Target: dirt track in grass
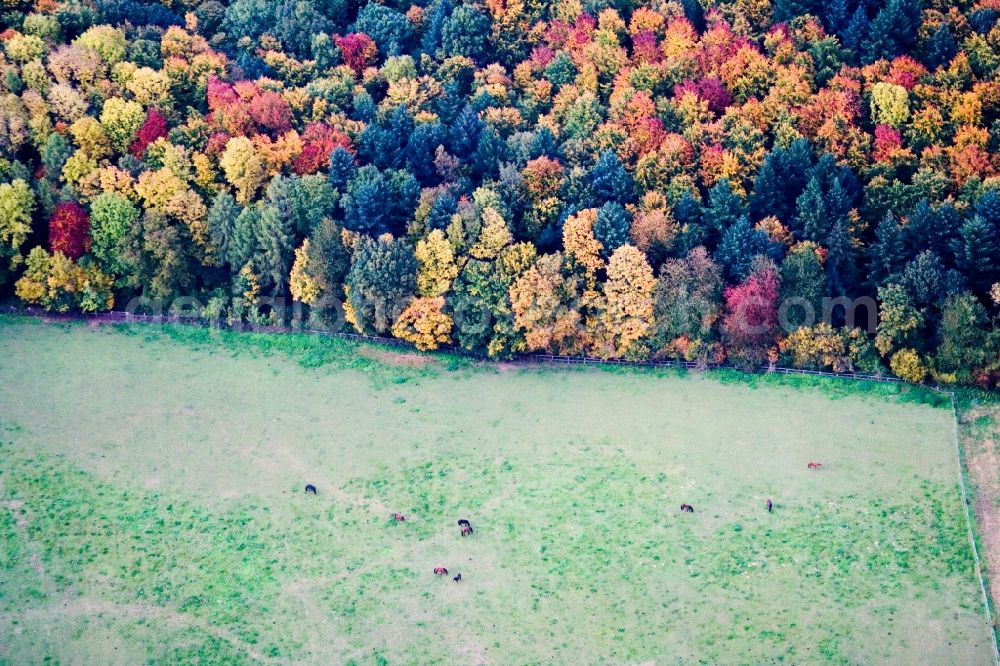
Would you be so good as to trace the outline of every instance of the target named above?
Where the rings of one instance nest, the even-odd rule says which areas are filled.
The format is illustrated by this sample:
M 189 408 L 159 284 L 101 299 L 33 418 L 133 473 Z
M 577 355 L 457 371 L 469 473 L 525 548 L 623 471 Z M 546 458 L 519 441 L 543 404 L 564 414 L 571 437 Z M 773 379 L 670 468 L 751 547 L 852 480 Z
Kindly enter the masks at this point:
M 994 609 L 1000 608 L 1000 404 L 977 404 L 959 414 L 959 429 L 968 475 L 972 485 L 974 514 L 989 586 L 989 590 Z M 998 621 L 994 615 L 994 625 Z

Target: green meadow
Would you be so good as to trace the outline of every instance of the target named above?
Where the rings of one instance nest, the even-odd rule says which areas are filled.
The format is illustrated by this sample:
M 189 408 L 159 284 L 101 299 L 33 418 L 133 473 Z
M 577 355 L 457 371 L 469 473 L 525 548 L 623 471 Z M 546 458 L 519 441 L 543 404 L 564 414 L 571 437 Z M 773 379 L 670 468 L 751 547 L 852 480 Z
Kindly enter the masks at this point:
M 950 408 L 932 395 L 904 386 L 632 369 L 568 369 L 485 364 L 311 337 L 220 333 L 192 328 L 95 327 L 0 319 L 0 664 L 254 663 L 385 664 L 823 663 L 828 664 L 989 663 L 992 657 L 959 494 Z M 437 565 L 462 575 L 461 583 L 431 573 Z M 458 518 L 470 519 L 476 533 L 460 537 Z

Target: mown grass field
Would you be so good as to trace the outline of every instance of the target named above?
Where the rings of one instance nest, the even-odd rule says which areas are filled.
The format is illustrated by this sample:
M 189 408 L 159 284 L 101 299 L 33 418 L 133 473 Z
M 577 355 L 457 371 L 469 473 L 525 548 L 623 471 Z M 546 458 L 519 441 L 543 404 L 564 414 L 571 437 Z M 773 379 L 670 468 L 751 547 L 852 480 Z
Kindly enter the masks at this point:
M 475 365 L 463 359 L 402 355 L 367 346 L 295 336 L 220 335 L 194 329 L 104 328 L 3 319 L 0 333 L 0 663 L 263 663 L 369 664 L 674 663 L 986 664 L 992 659 L 957 486 L 950 409 L 904 387 L 632 370 L 557 370 Z M 463 574 L 461 584 L 431 574 L 435 565 Z M 454 521 L 471 518 L 477 532 L 463 540 Z M 301 492 L 308 481 L 320 488 L 315 498 Z M 827 465 L 820 473 L 805 469 L 811 459 Z M 693 504 L 695 514 L 680 514 L 680 502 Z M 401 525 L 389 518 L 395 510 L 408 516 Z

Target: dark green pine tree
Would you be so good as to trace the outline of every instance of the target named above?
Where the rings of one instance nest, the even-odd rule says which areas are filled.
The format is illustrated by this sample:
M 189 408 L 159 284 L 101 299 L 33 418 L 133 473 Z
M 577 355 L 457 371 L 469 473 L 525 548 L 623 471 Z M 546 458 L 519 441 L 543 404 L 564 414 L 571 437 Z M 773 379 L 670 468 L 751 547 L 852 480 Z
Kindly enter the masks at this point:
M 963 220 L 961 214 L 951 202 L 945 202 L 938 205 L 935 211 L 935 218 L 934 225 L 935 233 L 941 240 L 935 249 L 948 267 L 954 268 L 956 264 L 952 251 L 950 240 L 958 236 Z
M 387 56 L 399 55 L 408 51 L 410 42 L 413 35 L 413 26 L 405 15 L 388 6 L 373 2 L 365 4 L 358 13 L 356 21 L 349 27 L 348 31 L 368 34 L 376 43 L 380 54 Z
M 609 202 L 600 207 L 594 225 L 594 233 L 596 238 L 602 245 L 601 256 L 606 259 L 610 258 L 614 251 L 629 241 L 629 237 L 631 222 L 631 217 L 621 204 L 614 202 Z
M 830 0 L 825 6 L 823 13 L 823 20 L 825 28 L 829 34 L 841 35 L 848 25 L 849 19 L 849 6 L 847 0 Z
M 996 228 L 977 213 L 967 220 L 960 228 L 958 237 L 953 239 L 951 245 L 957 268 L 965 275 L 970 285 L 980 294 L 986 293 L 994 282 L 1000 281 L 1000 238 Z
M 786 190 L 785 205 L 782 210 L 789 216 L 794 213 L 796 200 L 806 186 L 814 167 L 812 149 L 806 139 L 798 139 L 782 152 L 780 161 L 781 167 L 779 173 L 781 181 L 785 184 Z M 785 222 L 787 218 L 778 218 Z
M 828 294 L 834 297 L 853 293 L 857 279 L 856 259 L 855 252 L 845 220 L 835 220 L 826 240 L 827 255 L 825 264 L 827 276 Z
M 390 191 L 384 175 L 373 166 L 368 165 L 359 169 L 356 175 L 348 184 L 345 193 L 341 199 L 341 205 L 344 210 L 344 225 L 348 230 L 377 235 L 389 231 L 391 222 L 389 214 L 390 198 Z
M 400 105 L 391 111 L 382 122 L 369 124 L 358 139 L 358 149 L 364 160 L 382 169 L 403 167 L 407 157 L 406 148 L 414 129 L 414 119 L 405 106 Z
M 814 175 L 809 181 L 804 191 L 797 199 L 797 211 L 792 228 L 801 239 L 822 243 L 828 232 L 831 221 L 831 215 L 827 209 L 825 197 L 820 179 Z
M 445 191 L 438 195 L 435 199 L 428 214 L 426 225 L 428 230 L 440 229 L 443 230 L 447 228 L 451 221 L 451 219 L 457 210 L 457 201 L 450 191 Z
M 723 268 L 730 283 L 740 283 L 750 275 L 754 258 L 761 254 L 773 260 L 780 260 L 780 251 L 764 232 L 753 227 L 748 217 L 744 214 L 727 229 L 714 256 L 717 263 Z
M 947 23 L 942 22 L 925 46 L 922 62 L 933 73 L 938 67 L 948 65 L 958 52 L 959 46 L 948 27 Z
M 290 228 L 300 237 L 305 237 L 325 217 L 332 215 L 335 205 L 336 193 L 328 179 L 314 175 L 285 177 L 279 174 L 269 184 L 266 190 L 266 202 L 277 209 L 280 215 L 290 223 Z
M 493 127 L 485 127 L 481 130 L 474 156 L 474 162 L 476 171 L 482 179 L 490 179 L 499 176 L 500 164 L 507 160 L 507 146 L 503 139 Z
M 449 132 L 449 152 L 466 162 L 470 161 L 479 141 L 480 135 L 484 124 L 479 120 L 477 112 L 469 106 L 465 106 L 458 114 L 451 126 Z
M 236 218 L 228 247 L 227 260 L 230 266 L 232 273 L 236 274 L 249 262 L 254 258 L 258 251 L 257 238 L 257 229 L 261 213 L 259 205 L 245 207 Z
M 1000 230 L 1000 191 L 991 188 L 985 191 L 976 202 L 975 211 L 980 216 L 990 225 L 995 229 Z
M 67 140 L 59 133 L 52 132 L 41 148 L 40 154 L 46 177 L 50 178 L 53 182 L 57 182 L 60 176 L 65 163 L 74 152 L 74 150 Z
M 777 0 L 773 3 L 774 9 L 774 22 L 779 23 L 786 23 L 806 14 L 818 14 L 817 8 L 817 3 L 812 0 Z M 820 4 L 819 9 L 823 6 Z
M 489 42 L 490 20 L 486 14 L 471 5 L 459 5 L 443 23 L 441 31 L 441 49 L 445 57 L 456 56 L 466 56 L 481 64 L 485 61 L 491 51 Z
M 823 313 L 822 308 L 822 299 L 826 286 L 826 279 L 823 264 L 815 250 L 810 247 L 803 246 L 804 249 L 793 250 L 786 256 L 781 265 L 781 277 L 780 298 L 782 303 L 787 303 L 784 323 L 786 332 L 791 332 L 802 326 L 810 326 L 818 322 Z
M 408 222 L 412 217 L 418 202 L 420 191 L 419 184 L 411 173 L 405 170 L 390 170 L 385 173 L 389 194 L 389 205 L 387 211 L 387 231 L 397 236 L 403 235 Z
M 444 126 L 437 122 L 419 123 L 409 138 L 406 150 L 406 158 L 407 166 L 422 185 L 432 185 L 440 181 L 435 167 L 434 160 L 437 147 L 444 144 L 446 134 Z
M 215 196 L 206 216 L 206 223 L 211 241 L 218 251 L 220 263 L 227 260 L 230 254 L 230 243 L 235 231 L 236 223 L 242 209 L 229 192 L 225 190 Z
M 353 179 L 357 172 L 357 165 L 354 157 L 351 152 L 340 145 L 330 153 L 330 160 L 329 179 L 330 183 L 337 191 L 341 195 L 346 192 L 348 183 Z
M 424 30 L 421 39 L 420 51 L 436 58 L 437 51 L 441 43 L 442 30 L 444 22 L 452 12 L 453 6 L 449 0 L 435 0 L 425 12 Z
M 704 243 L 706 235 L 702 219 L 702 208 L 700 204 L 694 197 L 690 191 L 685 191 L 681 198 L 674 206 L 673 213 L 679 229 L 674 248 L 674 256 L 686 256 L 690 251 Z
M 907 263 L 901 275 L 901 284 L 907 291 L 911 299 L 918 307 L 923 308 L 940 305 L 948 294 L 948 281 L 945 269 L 939 256 L 930 250 L 926 250 Z
M 787 220 L 785 186 L 780 176 L 781 150 L 777 148 L 767 155 L 755 178 L 753 190 L 749 200 L 749 210 L 752 220 L 758 221 L 770 215 L 774 215 L 780 220 Z
M 631 174 L 627 171 L 614 151 L 608 150 L 603 153 L 588 174 L 590 206 L 600 206 L 607 202 L 617 202 L 623 205 L 634 201 L 635 193 L 635 185 Z
M 907 260 L 913 258 L 925 250 L 930 250 L 940 255 L 943 242 L 941 231 L 937 225 L 937 217 L 928 200 L 921 199 L 907 217 L 907 223 L 905 229 L 905 243 Z
M 708 236 L 709 243 L 719 238 L 736 224 L 745 214 L 744 206 L 740 197 L 734 192 L 728 179 L 724 177 L 709 189 L 709 200 L 708 205 L 703 212 L 703 220 Z
M 869 64 L 881 59 L 890 60 L 908 51 L 915 42 L 920 12 L 918 3 L 913 0 L 889 0 L 885 7 L 878 13 L 870 25 L 867 38 L 862 41 L 862 63 Z
M 259 254 L 259 263 L 255 261 L 255 265 L 261 272 L 261 276 L 266 281 L 262 285 L 269 284 L 275 296 L 284 292 L 292 262 L 294 247 L 294 240 L 290 222 L 276 206 L 265 205 L 259 217 L 256 231 Z
M 824 197 L 825 208 L 832 217 L 839 219 L 846 218 L 852 207 L 852 201 L 850 196 L 843 186 L 839 173 L 832 178 Z
M 309 256 L 312 270 L 323 279 L 325 292 L 324 297 L 342 297 L 341 287 L 350 268 L 350 253 L 343 243 L 340 226 L 328 217 L 322 221 L 314 230 L 310 237 L 310 247 Z
M 855 63 L 860 62 L 860 56 L 863 42 L 867 37 L 870 30 L 870 21 L 865 11 L 863 3 L 857 7 L 847 26 L 840 35 L 843 44 L 848 53 L 848 58 L 850 62 Z
M 901 270 L 906 256 L 906 240 L 903 229 L 896 218 L 891 212 L 887 212 L 876 228 L 875 241 L 869 246 L 869 283 L 873 290 L 885 285 L 897 272 Z
M 358 243 L 346 283 L 350 287 L 349 300 L 362 332 L 381 334 L 388 332 L 392 324 L 403 310 L 416 290 L 416 277 L 418 265 L 411 248 L 405 239 L 364 238 Z

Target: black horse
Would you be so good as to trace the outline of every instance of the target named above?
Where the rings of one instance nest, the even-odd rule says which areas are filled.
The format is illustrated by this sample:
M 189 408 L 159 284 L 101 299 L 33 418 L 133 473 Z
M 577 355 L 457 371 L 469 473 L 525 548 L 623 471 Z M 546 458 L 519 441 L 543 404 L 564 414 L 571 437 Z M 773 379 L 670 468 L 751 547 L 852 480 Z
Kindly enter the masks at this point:
M 305 487 L 305 493 L 311 493 L 315 495 L 316 495 L 317 491 L 315 485 L 311 484 L 307 484 Z

